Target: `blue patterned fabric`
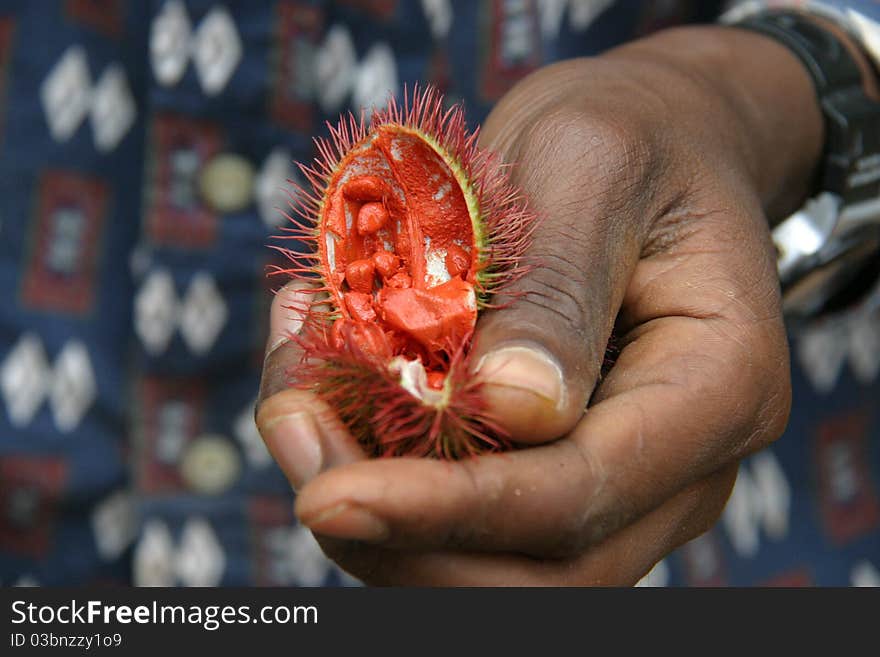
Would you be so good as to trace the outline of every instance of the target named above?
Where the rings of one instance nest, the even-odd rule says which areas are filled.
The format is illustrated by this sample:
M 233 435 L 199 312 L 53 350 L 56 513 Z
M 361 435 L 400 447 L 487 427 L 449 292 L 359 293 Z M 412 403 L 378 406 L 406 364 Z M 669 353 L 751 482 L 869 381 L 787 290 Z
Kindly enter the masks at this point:
M 531 70 L 557 59 L 593 53 L 670 24 L 714 20 L 722 3 L 589 0 L 373 0 L 241 2 L 210 0 L 67 0 L 36 2 L 1 0 L 0 5 L 0 285 L 5 302 L 0 308 L 0 584 L 348 585 L 356 583 L 325 560 L 309 532 L 295 524 L 289 487 L 263 446 L 252 420 L 272 295 L 264 273 L 273 256 L 266 245 L 281 219 L 279 190 L 294 173 L 291 161 L 311 159 L 313 135 L 326 133 L 323 121 L 351 108 L 381 103 L 387 92 L 418 81 L 432 83 L 467 103 L 469 121 L 479 122 L 505 90 Z M 864 305 L 792 335 L 796 403 L 789 428 L 778 444 L 744 462 L 732 500 L 717 527 L 665 559 L 645 580 L 645 584 L 877 584 L 880 580 L 880 292 Z M 880 4 L 846 3 L 879 20 Z

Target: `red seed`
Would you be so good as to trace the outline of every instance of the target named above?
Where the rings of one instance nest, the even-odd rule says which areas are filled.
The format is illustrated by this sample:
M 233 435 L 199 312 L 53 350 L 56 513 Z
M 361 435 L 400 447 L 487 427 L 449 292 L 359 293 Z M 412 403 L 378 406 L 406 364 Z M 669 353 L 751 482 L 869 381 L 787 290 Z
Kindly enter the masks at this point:
M 386 283 L 389 287 L 401 289 L 412 287 L 412 280 L 409 274 L 404 271 L 399 271 L 386 281 Z
M 388 342 L 384 333 L 378 325 L 374 324 L 352 324 L 351 338 L 363 351 L 374 354 L 384 360 L 392 357 L 392 353 Z
M 358 213 L 357 222 L 357 229 L 359 234 L 364 235 L 375 233 L 387 224 L 390 215 L 384 205 L 380 202 L 369 202 L 362 205 Z
M 390 327 L 415 339 L 431 352 L 437 352 L 448 348 L 450 339 L 471 334 L 476 320 L 477 313 L 472 284 L 458 278 L 454 278 L 441 285 L 428 289 L 395 289 L 389 286 L 383 287 L 378 294 L 376 304 L 384 320 Z
M 394 254 L 385 250 L 380 250 L 373 254 L 372 259 L 376 269 L 384 278 L 388 278 L 395 274 L 399 268 L 400 264 L 400 259 Z
M 369 259 L 360 259 L 352 262 L 346 267 L 345 274 L 345 279 L 351 289 L 355 291 L 368 294 L 372 291 L 375 267 L 373 261 Z
M 382 179 L 375 176 L 359 176 L 352 179 L 344 185 L 343 192 L 344 196 L 348 199 L 361 202 L 380 201 L 389 194 L 389 190 L 388 186 Z
M 386 335 L 377 325 L 352 321 L 345 319 L 338 319 L 332 326 L 330 339 L 335 348 L 341 350 L 350 342 L 356 344 L 361 350 L 383 358 L 390 358 L 392 354 L 391 346 Z
M 453 244 L 447 248 L 447 252 L 445 260 L 445 266 L 451 277 L 455 277 L 469 270 L 471 263 L 471 258 L 465 250 L 457 245 Z
M 376 314 L 372 306 L 373 297 L 369 294 L 352 291 L 344 295 L 346 305 L 353 319 L 363 322 L 373 322 L 376 318 Z

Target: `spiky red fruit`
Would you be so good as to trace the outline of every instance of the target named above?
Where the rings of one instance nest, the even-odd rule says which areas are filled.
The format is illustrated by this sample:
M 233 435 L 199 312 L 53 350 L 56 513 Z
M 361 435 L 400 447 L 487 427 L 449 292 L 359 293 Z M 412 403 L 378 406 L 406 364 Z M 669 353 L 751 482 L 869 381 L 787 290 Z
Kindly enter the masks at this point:
M 369 123 L 350 114 L 330 129 L 331 140 L 316 139 L 319 156 L 312 166 L 299 165 L 313 189 L 298 188 L 291 195 L 293 211 L 286 237 L 310 244 L 306 251 L 282 249 L 294 265 L 273 271 L 317 282 L 310 303 L 296 311 L 306 315 L 305 331 L 298 339 L 305 350 L 302 363 L 293 374 L 295 385 L 311 389 L 331 405 L 363 445 L 374 455 L 411 455 L 456 458 L 504 448 L 508 444 L 496 421 L 487 412 L 480 385 L 469 374 L 469 354 L 479 311 L 492 305 L 498 290 L 526 272 L 522 260 L 536 222 L 497 159 L 477 146 L 477 131 L 468 132 L 461 104 L 445 110 L 441 96 L 429 88 L 373 114 Z

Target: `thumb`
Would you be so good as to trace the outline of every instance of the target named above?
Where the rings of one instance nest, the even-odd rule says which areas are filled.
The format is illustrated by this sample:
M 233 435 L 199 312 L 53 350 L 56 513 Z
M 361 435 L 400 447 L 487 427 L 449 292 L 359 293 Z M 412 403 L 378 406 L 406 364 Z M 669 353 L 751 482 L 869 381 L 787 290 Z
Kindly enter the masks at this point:
M 491 414 L 516 443 L 542 443 L 561 437 L 570 431 L 582 416 L 598 377 L 603 360 L 610 327 L 604 319 L 591 326 L 584 325 L 581 312 L 563 317 L 554 311 L 522 298 L 515 304 L 487 315 L 480 321 L 475 348 L 475 374 L 484 383 L 483 392 Z M 531 277 L 537 286 L 546 273 Z
M 514 150 L 514 178 L 541 219 L 526 257 L 534 267 L 507 290 L 511 295 L 501 299 L 502 308 L 484 313 L 478 323 L 473 351 L 476 376 L 483 381 L 490 412 L 517 443 L 542 443 L 566 435 L 582 416 L 600 373 L 612 327 L 640 253 L 642 218 L 652 212 L 632 191 L 633 184 L 608 175 L 608 170 L 632 173 L 632 167 L 602 164 L 620 156 L 617 149 L 607 147 L 610 142 L 619 146 L 619 140 L 604 139 L 601 127 L 574 122 L 579 130 L 570 130 L 572 122 L 566 121 L 565 140 L 552 122 L 545 121 L 529 130 L 527 141 L 519 141 Z

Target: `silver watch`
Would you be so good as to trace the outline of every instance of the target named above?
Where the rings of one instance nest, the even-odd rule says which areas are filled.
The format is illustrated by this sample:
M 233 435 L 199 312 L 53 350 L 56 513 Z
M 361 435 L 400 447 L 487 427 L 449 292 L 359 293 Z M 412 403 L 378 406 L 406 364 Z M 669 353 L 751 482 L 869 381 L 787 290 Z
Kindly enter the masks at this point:
M 770 8 L 767 3 L 751 1 L 735 5 L 720 21 L 732 26 L 752 30 L 773 38 L 791 50 L 802 62 L 813 80 L 825 122 L 825 146 L 813 198 L 802 208 L 774 228 L 772 236 L 778 252 L 778 270 L 783 292 L 784 310 L 788 318 L 808 318 L 855 302 L 880 276 L 880 102 L 866 93 L 865 73 L 837 36 L 810 17 L 815 16 L 831 22 L 849 34 L 876 66 L 880 63 L 880 26 L 844 3 L 802 2 L 774 2 Z
M 877 275 L 872 266 L 880 267 L 880 197 L 845 206 L 839 196 L 830 192 L 823 192 L 811 200 L 802 208 L 777 225 L 771 234 L 778 253 L 778 269 L 783 292 L 783 305 L 786 316 L 793 318 L 810 318 L 828 309 L 859 299 L 859 291 L 866 291 Z

